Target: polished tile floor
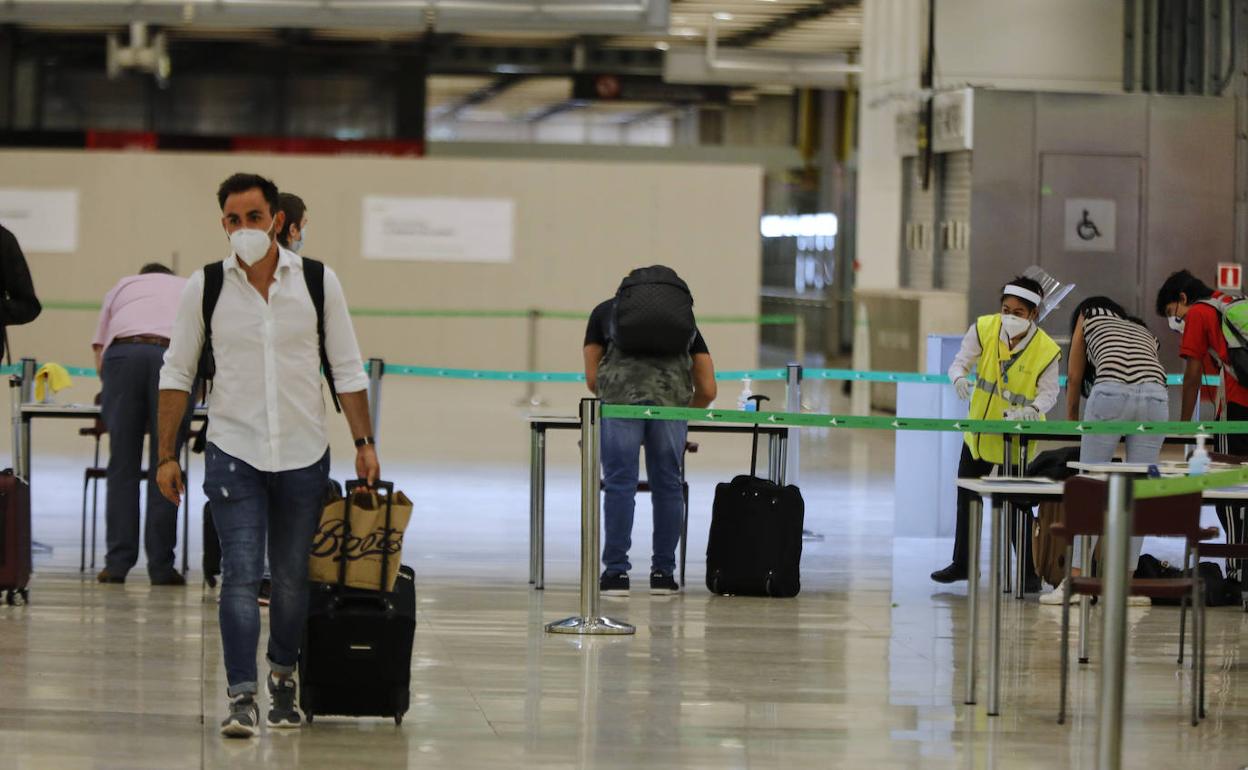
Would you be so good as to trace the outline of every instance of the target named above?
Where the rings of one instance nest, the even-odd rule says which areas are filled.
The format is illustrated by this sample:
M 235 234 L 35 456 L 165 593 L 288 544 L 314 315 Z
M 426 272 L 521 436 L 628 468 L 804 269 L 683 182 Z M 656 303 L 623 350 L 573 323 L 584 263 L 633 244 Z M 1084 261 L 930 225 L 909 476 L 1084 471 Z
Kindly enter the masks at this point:
M 266 732 L 256 741 L 226 741 L 216 735 L 225 695 L 213 596 L 199 585 L 197 517 L 192 519 L 192 588 L 150 588 L 139 567 L 125 586 L 100 586 L 78 573 L 78 458 L 39 456 L 36 471 L 36 536 L 55 550 L 40 558 L 30 607 L 0 607 L 0 768 L 376 767 L 713 768 L 1094 767 L 1097 660 L 1072 676 L 1073 717 L 1066 726 L 1055 725 L 1060 613 L 1031 602 L 1005 604 L 1004 714 L 990 719 L 982 707 L 962 706 L 961 676 L 966 623 L 964 587 L 935 586 L 925 576 L 947 559 L 949 542 L 893 538 L 891 435 L 811 435 L 802 450 L 809 527 L 824 537 L 805 546 L 802 595 L 793 601 L 711 597 L 700 584 L 711 485 L 735 470 L 708 455 L 691 464 L 694 499 L 689 590 L 679 597 L 604 599 L 605 612 L 638 625 L 635 637 L 583 639 L 546 635 L 542 623 L 575 613 L 578 543 L 576 469 L 565 464 L 550 471 L 548 590 L 534 592 L 527 584 L 527 469 L 518 465 L 476 466 L 465 463 L 390 469 L 417 505 L 404 553 L 419 575 L 412 707 L 401 729 L 383 720 L 323 720 L 293 736 Z M 1248 765 L 1248 695 L 1239 695 L 1247 614 L 1226 608 L 1210 611 L 1209 718 L 1197 729 L 1186 723 L 1187 670 L 1176 667 L 1177 610 L 1161 607 L 1131 611 L 1126 713 L 1125 768 L 1238 768 Z M 640 515 L 633 556 L 643 564 L 650 526 Z

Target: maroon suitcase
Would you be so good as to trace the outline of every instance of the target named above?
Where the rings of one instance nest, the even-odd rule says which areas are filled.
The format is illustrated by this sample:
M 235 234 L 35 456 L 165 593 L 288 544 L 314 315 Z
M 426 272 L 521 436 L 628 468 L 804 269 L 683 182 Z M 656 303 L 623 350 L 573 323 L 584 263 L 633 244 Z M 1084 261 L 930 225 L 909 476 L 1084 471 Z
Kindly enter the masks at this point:
M 28 586 L 32 570 L 30 493 L 28 484 L 15 476 L 11 470 L 0 471 L 0 591 L 5 594 L 6 603 L 11 605 L 28 602 L 29 596 Z

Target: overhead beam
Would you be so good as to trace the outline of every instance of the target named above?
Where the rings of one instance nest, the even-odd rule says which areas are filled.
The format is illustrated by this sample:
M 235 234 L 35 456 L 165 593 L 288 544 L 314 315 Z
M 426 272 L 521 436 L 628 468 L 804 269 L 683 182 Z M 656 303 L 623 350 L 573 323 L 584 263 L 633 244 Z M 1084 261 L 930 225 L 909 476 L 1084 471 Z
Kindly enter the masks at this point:
M 439 119 L 455 120 L 466 110 L 480 106 L 494 99 L 527 79 L 527 75 L 510 74 L 500 76 L 488 84 L 466 95 L 453 103 L 440 107 L 435 111 Z
M 265 40 L 225 40 L 181 37 L 171 30 L 168 43 L 174 76 L 191 74 L 222 75 L 221 62 L 230 62 L 230 72 L 267 74 L 286 66 L 298 74 L 397 74 L 403 57 L 425 57 L 430 75 L 501 75 L 568 76 L 578 72 L 651 75 L 662 74 L 663 52 L 652 49 L 630 49 L 583 47 L 582 62 L 577 61 L 576 40 L 548 46 L 484 46 L 463 44 L 461 36 L 437 34 L 422 41 L 425 51 L 411 41 L 327 40 L 288 34 Z M 95 34 L 50 32 L 23 28 L 17 40 L 22 49 L 55 60 L 57 68 L 103 70 L 105 61 L 105 35 Z
M 533 124 L 541 122 L 558 115 L 577 110 L 586 107 L 589 103 L 583 100 L 570 99 L 565 101 L 552 104 L 547 106 L 533 111 L 526 115 L 524 119 L 527 123 Z
M 863 0 L 821 0 L 815 4 L 801 8 L 790 13 L 776 17 L 761 25 L 721 39 L 720 44 L 731 47 L 748 47 L 765 41 L 781 33 L 794 28 L 806 22 L 818 19 L 840 10 L 860 6 Z

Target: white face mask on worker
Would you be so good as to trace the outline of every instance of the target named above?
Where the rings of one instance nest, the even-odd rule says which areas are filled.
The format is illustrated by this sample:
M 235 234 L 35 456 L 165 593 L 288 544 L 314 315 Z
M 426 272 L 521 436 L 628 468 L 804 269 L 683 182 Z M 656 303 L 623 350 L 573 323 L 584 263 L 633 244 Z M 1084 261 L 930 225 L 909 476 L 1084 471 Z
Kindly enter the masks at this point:
M 1168 316 L 1168 325 L 1171 330 L 1177 332 L 1175 333 L 1183 334 L 1185 330 L 1185 319 L 1180 318 L 1177 316 Z
M 239 229 L 232 233 L 229 238 L 234 253 L 245 265 L 250 266 L 261 260 L 268 252 L 271 245 L 271 234 L 273 227 L 272 223 L 267 231 L 261 231 L 257 229 Z
M 1008 336 L 1012 339 L 1025 333 L 1029 330 L 1032 322 L 1028 319 L 1012 315 L 1002 315 L 1002 327 Z

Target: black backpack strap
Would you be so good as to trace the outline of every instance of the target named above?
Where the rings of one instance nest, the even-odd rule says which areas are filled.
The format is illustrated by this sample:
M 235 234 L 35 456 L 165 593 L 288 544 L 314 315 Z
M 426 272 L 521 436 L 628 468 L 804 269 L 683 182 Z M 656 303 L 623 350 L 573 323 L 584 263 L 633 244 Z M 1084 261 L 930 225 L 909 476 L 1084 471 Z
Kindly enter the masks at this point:
M 206 264 L 203 270 L 204 284 L 201 305 L 204 333 L 200 356 L 197 378 L 203 382 L 208 387 L 216 374 L 212 338 L 212 319 L 223 288 L 224 278 L 224 267 L 222 261 Z
M 322 370 L 327 383 L 333 404 L 337 412 L 342 412 L 333 376 L 332 368 L 327 355 L 325 328 L 325 292 L 324 287 L 325 263 L 303 256 L 303 275 L 316 312 L 318 344 Z

